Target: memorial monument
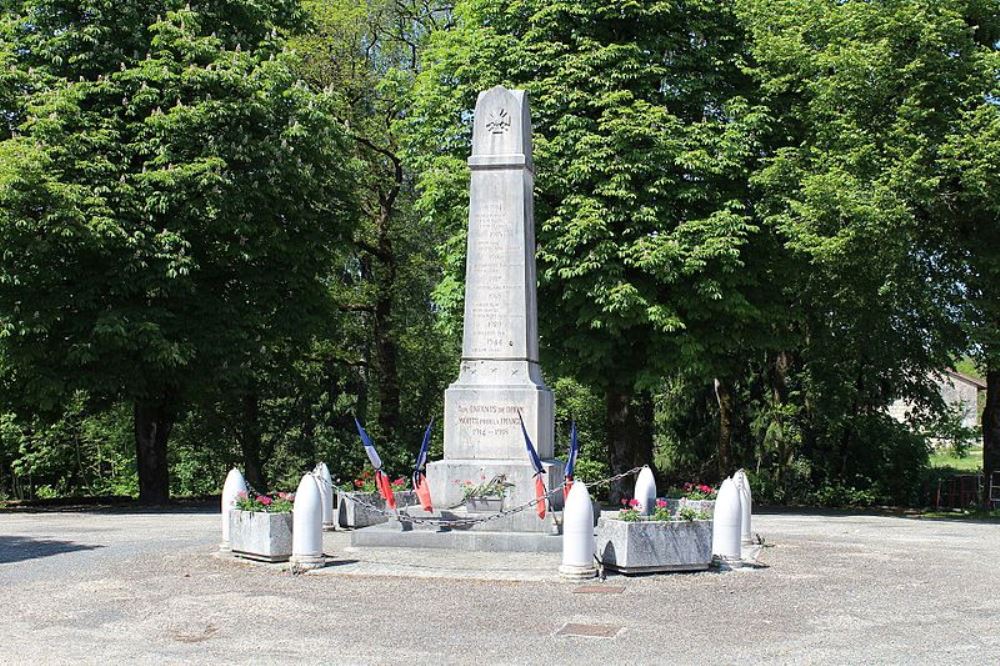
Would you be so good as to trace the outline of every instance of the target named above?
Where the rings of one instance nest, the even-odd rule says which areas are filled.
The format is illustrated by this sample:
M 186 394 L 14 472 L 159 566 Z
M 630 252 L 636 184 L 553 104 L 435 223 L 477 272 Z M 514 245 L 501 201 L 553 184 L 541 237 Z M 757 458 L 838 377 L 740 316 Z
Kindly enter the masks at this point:
M 533 498 L 533 470 L 527 455 L 518 417 L 519 411 L 545 468 L 546 486 L 551 489 L 562 482 L 562 465 L 554 460 L 554 406 L 552 392 L 544 383 L 539 363 L 538 346 L 533 198 L 532 128 L 526 93 L 497 86 L 479 95 L 474 114 L 472 155 L 469 160 L 471 175 L 462 359 L 458 378 L 445 392 L 444 459 L 428 464 L 427 473 L 434 502 L 446 507 L 462 501 L 462 481 L 479 482 L 502 473 L 512 485 L 508 502 L 512 507 Z M 551 529 L 531 513 L 507 528 L 542 532 Z
M 475 108 L 472 151 L 463 344 L 459 378 L 445 391 L 444 459 L 428 463 L 426 471 L 435 511 L 432 516 L 413 506 L 400 511 L 400 519 L 352 533 L 354 546 L 403 546 L 453 548 L 477 550 L 560 550 L 559 523 L 551 513 L 541 520 L 533 509 L 438 531 L 431 525 L 406 521 L 405 517 L 436 517 L 446 521 L 474 517 L 463 506 L 463 483 L 480 484 L 500 475 L 510 484 L 503 508 L 517 507 L 535 498 L 534 469 L 526 451 L 519 413 L 542 461 L 544 486 L 551 490 L 563 483 L 563 463 L 554 460 L 554 405 L 552 393 L 544 383 L 539 364 L 538 347 L 533 196 L 532 132 L 527 97 L 523 91 L 513 91 L 498 86 L 480 94 Z M 561 505 L 562 492 L 555 494 L 555 502 Z

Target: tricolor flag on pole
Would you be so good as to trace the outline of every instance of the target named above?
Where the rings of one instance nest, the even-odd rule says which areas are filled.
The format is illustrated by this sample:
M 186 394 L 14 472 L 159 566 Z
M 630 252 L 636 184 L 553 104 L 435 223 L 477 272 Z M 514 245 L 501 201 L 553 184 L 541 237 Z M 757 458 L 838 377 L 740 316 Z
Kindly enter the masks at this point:
M 356 417 L 354 417 L 355 422 L 360 436 L 365 448 L 366 453 L 372 465 L 375 469 L 375 482 L 380 494 L 386 502 L 387 506 L 392 510 L 396 510 L 396 504 L 389 480 L 382 471 L 382 462 L 378 454 L 370 437 Z
M 564 470 L 565 483 L 563 488 L 564 498 L 568 497 L 569 492 L 573 484 L 575 463 L 577 459 L 579 450 L 576 426 L 575 427 L 575 420 L 571 422 L 570 447 L 568 458 Z
M 522 431 L 526 444 L 526 448 L 535 471 L 534 478 L 536 499 L 539 500 L 536 506 L 536 511 L 540 519 L 544 519 L 546 514 L 546 490 L 543 479 L 544 471 L 541 461 L 531 441 L 519 410 L 518 413 Z
M 426 464 L 433 423 L 433 417 L 425 431 L 421 447 L 416 459 L 414 470 L 412 475 L 413 487 L 422 508 L 428 512 L 432 512 L 433 510 L 429 488 L 424 470 Z

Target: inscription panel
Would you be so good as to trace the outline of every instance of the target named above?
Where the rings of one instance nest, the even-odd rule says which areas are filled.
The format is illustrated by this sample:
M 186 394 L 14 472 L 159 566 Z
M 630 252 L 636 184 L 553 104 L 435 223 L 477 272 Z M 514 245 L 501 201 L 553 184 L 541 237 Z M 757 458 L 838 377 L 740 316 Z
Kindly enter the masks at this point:
M 506 437 L 514 435 L 521 436 L 518 412 L 525 413 L 526 405 L 522 403 L 480 404 L 460 404 L 457 408 L 457 420 L 459 425 L 467 435 L 473 438 L 478 437 Z
M 517 211 L 505 210 L 501 201 L 484 202 L 474 210 L 471 219 L 468 249 L 467 296 L 464 355 L 471 358 L 525 357 L 525 262 L 523 242 Z

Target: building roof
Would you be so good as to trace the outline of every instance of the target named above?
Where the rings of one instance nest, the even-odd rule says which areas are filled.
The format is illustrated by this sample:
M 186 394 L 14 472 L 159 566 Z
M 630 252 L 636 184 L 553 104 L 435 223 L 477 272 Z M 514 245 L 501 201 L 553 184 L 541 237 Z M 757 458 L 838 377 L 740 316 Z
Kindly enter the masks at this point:
M 987 384 L 982 380 L 957 371 L 953 369 L 946 369 L 945 373 L 953 378 L 975 386 L 978 390 L 984 390 L 987 388 Z

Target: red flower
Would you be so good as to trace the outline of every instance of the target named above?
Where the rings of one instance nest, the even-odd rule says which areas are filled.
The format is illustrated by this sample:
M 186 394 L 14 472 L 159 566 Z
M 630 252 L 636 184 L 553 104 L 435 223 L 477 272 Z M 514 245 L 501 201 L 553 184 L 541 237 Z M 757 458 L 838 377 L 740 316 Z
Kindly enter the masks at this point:
M 666 508 L 667 506 L 667 502 L 663 499 L 657 499 L 656 504 L 657 508 Z
M 362 479 L 356 479 L 354 482 L 355 487 L 360 488 L 364 485 L 364 483 Z
M 269 496 L 263 495 L 265 496 L 258 496 L 258 501 L 265 506 L 269 506 L 272 502 L 272 500 Z
M 638 507 L 640 503 L 638 499 L 632 499 L 628 501 L 628 506 L 633 508 Z

